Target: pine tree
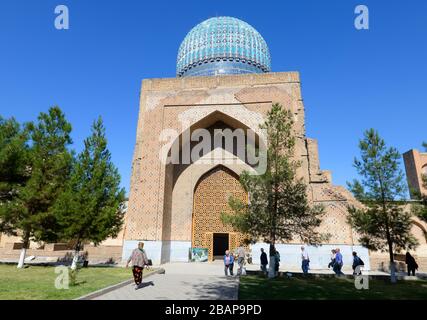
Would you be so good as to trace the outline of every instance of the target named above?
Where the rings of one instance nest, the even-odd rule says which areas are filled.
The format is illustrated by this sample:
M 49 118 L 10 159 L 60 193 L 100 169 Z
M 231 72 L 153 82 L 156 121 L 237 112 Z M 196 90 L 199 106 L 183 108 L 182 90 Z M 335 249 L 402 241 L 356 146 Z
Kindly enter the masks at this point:
M 31 241 L 44 242 L 51 242 L 56 240 L 58 236 L 57 224 L 51 210 L 59 194 L 63 191 L 65 183 L 68 179 L 72 161 L 72 155 L 67 148 L 71 141 L 70 135 L 71 125 L 67 122 L 63 113 L 58 107 L 51 107 L 47 113 L 40 113 L 37 123 L 29 123 L 25 126 L 29 136 L 28 163 L 25 170 L 29 172 L 29 178 L 18 190 L 14 199 L 8 205 L 8 213 L 5 220 L 13 231 L 22 237 L 22 250 L 17 268 L 23 268 L 26 251 Z
M 348 221 L 361 236 L 360 240 L 363 245 L 372 250 L 388 251 L 390 261 L 391 281 L 396 282 L 394 258 L 394 252 L 413 247 L 418 243 L 411 233 L 412 222 L 410 213 L 404 211 L 401 205 L 395 201 L 404 198 L 406 190 L 403 174 L 400 168 L 400 154 L 394 147 L 387 147 L 385 142 L 373 128 L 365 132 L 364 137 L 359 144 L 361 152 L 361 160 L 355 159 L 354 166 L 362 179 L 360 183 L 357 179 L 352 183 L 348 183 L 349 188 L 359 200 L 363 201 L 367 208 L 362 209 L 349 208 Z
M 16 216 L 11 215 L 11 206 L 13 206 L 20 190 L 28 180 L 30 176 L 29 168 L 28 147 L 28 134 L 13 117 L 7 120 L 0 117 L 0 233 L 4 233 L 10 235 L 16 235 L 16 231 L 14 228 Z
M 75 269 L 79 253 L 84 243 L 92 242 L 96 245 L 109 237 L 117 236 L 121 229 L 123 217 L 123 213 L 120 207 L 125 199 L 124 189 L 120 189 L 120 176 L 117 169 L 111 161 L 111 155 L 107 147 L 107 141 L 105 135 L 105 130 L 100 117 L 92 126 L 92 135 L 84 141 L 85 148 L 78 156 L 65 192 L 61 195 L 57 202 L 54 210 L 62 231 L 62 238 L 71 240 L 75 243 L 72 269 Z
M 245 171 L 240 175 L 240 181 L 243 187 L 249 194 L 250 202 L 244 203 L 238 199 L 230 197 L 229 204 L 234 212 L 233 214 L 222 214 L 223 223 L 228 223 L 247 236 L 252 243 L 260 240 L 270 244 L 270 277 L 274 277 L 275 245 L 278 241 L 290 241 L 297 237 L 304 243 L 317 244 L 327 239 L 328 235 L 318 233 L 316 229 L 321 223 L 321 217 L 324 212 L 324 208 L 320 206 L 310 206 L 307 197 L 306 186 L 302 179 L 297 178 L 296 171 L 300 163 L 294 160 L 295 136 L 293 130 L 293 120 L 291 111 L 282 108 L 281 104 L 273 104 L 272 108 L 267 115 L 265 123 L 260 127 L 266 131 L 268 139 L 266 173 L 255 175 Z

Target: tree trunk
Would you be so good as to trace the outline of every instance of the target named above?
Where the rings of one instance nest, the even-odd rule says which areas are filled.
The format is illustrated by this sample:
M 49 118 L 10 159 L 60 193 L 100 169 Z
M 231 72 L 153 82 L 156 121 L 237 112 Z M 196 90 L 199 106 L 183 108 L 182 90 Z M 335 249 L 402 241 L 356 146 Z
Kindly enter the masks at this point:
M 79 255 L 79 252 L 81 248 L 80 243 L 80 239 L 79 239 L 76 244 L 74 248 L 74 254 L 71 267 L 72 270 L 76 270 L 77 268 L 78 259 Z
M 381 189 L 382 202 L 383 214 L 385 215 L 386 221 L 385 219 L 386 229 L 386 237 L 388 245 L 390 261 L 390 277 L 391 283 L 396 283 L 397 281 L 395 272 L 395 268 L 393 250 L 393 244 L 391 240 L 390 230 L 389 225 L 388 214 L 386 204 L 386 199 L 383 186 L 382 180 L 379 176 L 379 180 Z
M 72 262 L 71 269 L 74 270 L 77 268 L 77 264 L 79 255 L 79 251 L 77 248 L 74 252 L 74 254 Z
M 21 250 L 19 261 L 17 267 L 18 268 L 23 268 L 24 266 L 24 262 L 26 254 L 26 250 L 27 250 L 25 246 L 24 246 Z
M 389 250 L 390 262 L 390 275 L 391 283 L 396 283 L 397 281 L 396 275 L 396 271 L 394 259 L 393 249 L 391 241 L 388 241 Z
M 28 233 L 25 232 L 23 236 L 23 246 L 21 250 L 19 261 L 17 267 L 18 268 L 23 268 L 24 266 L 25 259 L 26 255 L 26 251 L 28 247 L 29 243 L 29 238 Z
M 269 253 L 269 263 L 268 278 L 272 278 L 276 277 L 275 266 L 276 261 L 275 252 L 275 248 L 274 244 L 270 244 Z

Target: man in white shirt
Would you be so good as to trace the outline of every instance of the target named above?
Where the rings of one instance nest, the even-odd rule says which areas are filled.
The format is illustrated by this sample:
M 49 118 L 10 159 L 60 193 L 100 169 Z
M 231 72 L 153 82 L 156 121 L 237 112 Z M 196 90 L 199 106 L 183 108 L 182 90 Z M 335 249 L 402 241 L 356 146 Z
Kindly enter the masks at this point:
M 304 247 L 305 246 L 301 246 L 301 250 L 302 266 L 303 273 L 306 274 L 308 273 L 309 266 L 309 262 L 310 262 L 308 254 Z

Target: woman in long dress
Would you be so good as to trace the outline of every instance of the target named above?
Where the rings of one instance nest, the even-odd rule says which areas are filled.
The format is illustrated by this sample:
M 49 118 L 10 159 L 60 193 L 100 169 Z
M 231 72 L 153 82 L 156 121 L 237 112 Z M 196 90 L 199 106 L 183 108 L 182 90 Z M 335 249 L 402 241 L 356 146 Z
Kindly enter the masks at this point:
M 143 242 L 139 242 L 138 247 L 132 251 L 132 253 L 127 262 L 126 267 L 126 269 L 129 265 L 129 263 L 132 263 L 132 270 L 135 283 L 135 289 L 138 289 L 142 282 L 142 275 L 144 267 L 145 266 L 149 264 L 148 259 L 144 249 L 143 250 L 144 244 Z

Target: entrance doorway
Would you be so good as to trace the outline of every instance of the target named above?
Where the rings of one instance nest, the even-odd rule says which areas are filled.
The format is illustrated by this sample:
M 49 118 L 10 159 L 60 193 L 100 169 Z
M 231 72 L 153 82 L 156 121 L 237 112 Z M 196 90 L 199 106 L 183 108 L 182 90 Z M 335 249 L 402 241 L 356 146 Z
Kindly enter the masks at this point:
M 234 230 L 232 226 L 228 224 L 224 225 L 221 219 L 221 214 L 224 212 L 229 214 L 233 213 L 228 203 L 230 196 L 234 197 L 247 204 L 247 193 L 239 182 L 239 176 L 229 169 L 223 166 L 219 165 L 206 173 L 201 177 L 196 185 L 194 193 L 193 221 L 192 226 L 192 247 L 197 248 L 208 248 L 208 261 L 212 261 L 216 255 L 223 257 L 225 250 L 230 249 L 235 249 L 243 236 Z
M 229 249 L 229 234 L 227 233 L 214 233 L 213 236 L 213 252 L 214 260 L 218 260 L 223 258 L 225 251 Z

